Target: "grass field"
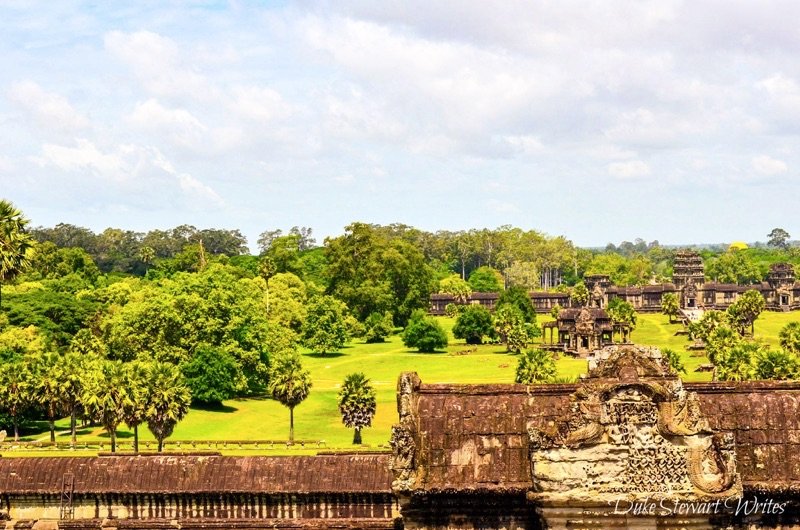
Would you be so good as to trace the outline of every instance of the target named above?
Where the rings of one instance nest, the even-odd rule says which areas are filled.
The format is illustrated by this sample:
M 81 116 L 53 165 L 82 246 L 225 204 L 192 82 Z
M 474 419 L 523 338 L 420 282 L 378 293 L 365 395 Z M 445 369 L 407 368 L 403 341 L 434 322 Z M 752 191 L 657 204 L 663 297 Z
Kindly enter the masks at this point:
M 430 354 L 419 354 L 404 347 L 399 336 L 392 336 L 388 342 L 381 344 L 352 343 L 339 353 L 327 355 L 304 354 L 304 364 L 311 371 L 313 387 L 309 398 L 295 409 L 295 435 L 297 439 L 324 440 L 327 449 L 351 449 L 352 431 L 341 424 L 336 402 L 337 393 L 344 376 L 352 372 L 362 371 L 370 378 L 377 391 L 378 408 L 372 427 L 363 432 L 364 443 L 371 449 L 386 447 L 391 426 L 397 419 L 395 392 L 397 377 L 401 371 L 416 371 L 425 383 L 512 383 L 518 356 L 508 353 L 499 345 L 468 346 L 461 341 L 452 341 L 445 352 Z M 275 401 L 264 399 L 238 399 L 225 402 L 221 410 L 193 408 L 175 430 L 171 440 L 285 440 L 288 434 L 288 410 Z M 710 374 L 694 372 L 696 366 L 709 361 L 704 357 L 686 351 L 687 339 L 674 333 L 682 327 L 676 324 L 669 326 L 667 317 L 659 314 L 640 314 L 637 327 L 632 336 L 634 343 L 673 349 L 681 354 L 687 369 L 686 381 L 710 380 Z M 800 319 L 798 313 L 763 313 L 756 323 L 756 337 L 776 346 L 778 331 L 788 322 Z M 586 361 L 562 357 L 556 362 L 560 376 L 576 377 L 586 370 Z M 80 440 L 109 440 L 100 427 L 81 430 Z M 27 439 L 46 439 L 47 431 L 28 433 Z M 139 430 L 141 440 L 153 440 L 145 427 Z M 123 440 L 129 440 L 132 434 L 124 428 L 117 435 Z M 442 322 L 449 334 L 453 321 L 444 317 Z M 225 454 L 254 454 L 250 451 L 238 451 L 230 449 Z M 58 421 L 58 428 L 65 431 L 69 423 L 65 420 Z M 58 440 L 68 441 L 68 434 L 61 433 Z M 283 448 L 264 452 L 287 453 Z M 293 449 L 288 451 L 293 455 L 298 449 Z

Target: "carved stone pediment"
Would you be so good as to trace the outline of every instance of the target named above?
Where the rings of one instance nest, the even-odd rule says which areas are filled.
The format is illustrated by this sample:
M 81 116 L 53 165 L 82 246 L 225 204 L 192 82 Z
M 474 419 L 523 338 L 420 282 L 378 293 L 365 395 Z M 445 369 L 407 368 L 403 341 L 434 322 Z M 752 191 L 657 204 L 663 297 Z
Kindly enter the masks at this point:
M 603 351 L 598 364 L 573 395 L 570 413 L 567 418 L 544 429 L 529 427 L 531 466 L 534 489 L 530 496 L 541 503 L 576 502 L 600 503 L 612 501 L 622 495 L 628 498 L 704 498 L 741 494 L 741 482 L 735 468 L 735 452 L 732 435 L 712 431 L 703 417 L 696 395 L 683 389 L 680 379 L 672 374 L 657 349 L 626 347 Z

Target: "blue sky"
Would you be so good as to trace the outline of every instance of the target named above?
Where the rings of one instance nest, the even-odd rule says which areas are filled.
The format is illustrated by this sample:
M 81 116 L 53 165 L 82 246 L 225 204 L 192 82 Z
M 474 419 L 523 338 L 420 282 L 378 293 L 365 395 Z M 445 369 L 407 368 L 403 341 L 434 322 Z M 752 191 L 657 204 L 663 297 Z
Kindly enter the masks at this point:
M 800 6 L 795 2 L 670 1 L 522 2 L 449 1 L 221 2 L 41 2 L 0 1 L 0 195 L 13 201 L 38 226 L 67 222 L 99 230 L 112 226 L 144 231 L 187 223 L 201 227 L 240 228 L 254 246 L 258 234 L 267 229 L 312 226 L 318 238 L 339 234 L 348 222 L 405 223 L 429 230 L 514 225 L 568 237 L 580 245 L 594 246 L 638 237 L 669 243 L 761 240 L 776 225 L 800 236 L 799 194 L 800 70 Z

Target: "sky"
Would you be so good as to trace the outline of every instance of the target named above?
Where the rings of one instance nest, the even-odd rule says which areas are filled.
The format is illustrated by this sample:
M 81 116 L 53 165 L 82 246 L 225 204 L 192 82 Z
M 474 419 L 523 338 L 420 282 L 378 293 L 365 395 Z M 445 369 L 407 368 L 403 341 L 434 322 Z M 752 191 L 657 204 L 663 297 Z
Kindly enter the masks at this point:
M 297 225 L 312 227 L 318 239 L 341 234 L 349 222 L 404 223 L 432 231 L 512 225 L 567 237 L 585 247 L 640 238 L 665 244 L 764 240 L 774 226 L 800 236 L 800 135 L 800 5 L 795 1 L 483 1 L 371 1 L 227 2 L 177 1 L 97 2 L 0 0 L 0 196 L 14 202 L 37 227 L 67 222 L 101 231 L 109 226 L 141 231 L 190 223 L 200 228 L 239 228 L 253 247 L 260 232 Z

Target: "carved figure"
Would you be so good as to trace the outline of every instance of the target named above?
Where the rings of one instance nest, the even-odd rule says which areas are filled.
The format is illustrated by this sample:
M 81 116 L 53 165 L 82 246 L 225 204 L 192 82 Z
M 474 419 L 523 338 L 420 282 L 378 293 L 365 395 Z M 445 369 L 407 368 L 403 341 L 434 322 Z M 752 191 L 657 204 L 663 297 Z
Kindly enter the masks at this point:
M 531 468 L 536 495 L 577 497 L 596 501 L 604 495 L 681 495 L 689 497 L 730 495 L 740 490 L 732 435 L 713 431 L 703 416 L 697 396 L 683 389 L 680 379 L 672 373 L 658 351 L 651 348 L 626 347 L 608 349 L 601 354 L 599 363 L 572 397 L 573 403 L 568 417 L 544 430 L 529 426 Z

